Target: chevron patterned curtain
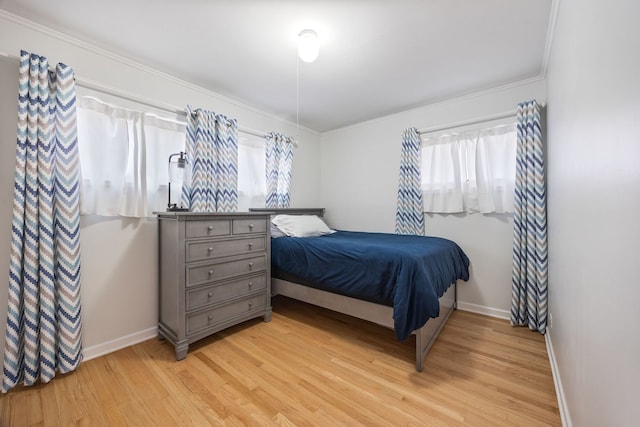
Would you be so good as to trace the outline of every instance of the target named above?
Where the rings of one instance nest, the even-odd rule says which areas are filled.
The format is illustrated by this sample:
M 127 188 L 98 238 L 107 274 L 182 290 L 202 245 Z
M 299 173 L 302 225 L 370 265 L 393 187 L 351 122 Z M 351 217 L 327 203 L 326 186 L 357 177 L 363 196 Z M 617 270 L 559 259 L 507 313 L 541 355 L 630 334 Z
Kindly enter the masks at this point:
M 57 372 L 66 373 L 77 368 L 82 359 L 80 288 L 79 181 L 79 167 L 76 126 L 76 102 L 73 69 L 61 63 L 50 73 L 47 58 L 21 51 L 19 71 L 19 99 L 16 162 L 8 292 L 8 307 L 2 391 L 7 392 L 19 383 L 31 386 L 39 380 L 44 383 L 49 382 Z
M 290 186 L 292 171 L 293 147 L 293 139 L 284 135 L 273 132 L 265 135 L 266 145 L 265 155 L 266 159 L 266 170 L 267 192 L 265 204 L 267 208 L 288 208 L 290 205 Z
M 182 189 L 182 197 L 183 205 L 189 207 L 191 212 L 235 212 L 238 208 L 238 127 L 236 120 L 201 109 L 193 110 L 187 105 L 186 153 L 188 165 Z
M 541 123 L 539 105 L 534 100 L 517 105 L 517 138 L 514 228 L 512 283 L 512 299 L 510 320 L 513 325 L 527 325 L 530 329 L 545 333 L 547 324 L 547 270 L 548 266 L 547 253 L 546 192 L 543 144 L 541 134 Z
M 397 201 L 396 221 L 395 230 L 396 234 L 424 235 L 424 227 L 423 196 L 421 188 L 421 139 L 417 129 L 414 127 L 403 130 L 402 139 L 402 146 L 399 181 Z

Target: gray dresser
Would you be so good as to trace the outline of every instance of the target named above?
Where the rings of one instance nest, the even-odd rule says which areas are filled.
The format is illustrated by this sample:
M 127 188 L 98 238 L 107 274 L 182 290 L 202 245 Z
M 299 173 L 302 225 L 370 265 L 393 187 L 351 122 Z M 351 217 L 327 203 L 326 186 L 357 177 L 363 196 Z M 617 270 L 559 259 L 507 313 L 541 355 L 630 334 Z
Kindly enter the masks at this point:
M 215 213 L 157 212 L 159 233 L 159 338 L 165 338 L 175 345 L 177 360 L 185 358 L 190 344 L 209 335 L 249 319 L 263 316 L 266 322 L 271 320 L 271 294 L 269 214 L 261 213 Z

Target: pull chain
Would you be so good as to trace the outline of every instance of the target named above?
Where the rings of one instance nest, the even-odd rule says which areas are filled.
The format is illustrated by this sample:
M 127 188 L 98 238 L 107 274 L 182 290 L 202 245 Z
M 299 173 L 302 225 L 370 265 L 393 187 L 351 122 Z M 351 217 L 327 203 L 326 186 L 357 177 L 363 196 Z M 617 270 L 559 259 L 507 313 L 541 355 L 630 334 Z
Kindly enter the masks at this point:
M 299 55 L 296 55 L 296 141 L 299 141 L 300 137 L 299 130 L 299 61 L 300 63 Z

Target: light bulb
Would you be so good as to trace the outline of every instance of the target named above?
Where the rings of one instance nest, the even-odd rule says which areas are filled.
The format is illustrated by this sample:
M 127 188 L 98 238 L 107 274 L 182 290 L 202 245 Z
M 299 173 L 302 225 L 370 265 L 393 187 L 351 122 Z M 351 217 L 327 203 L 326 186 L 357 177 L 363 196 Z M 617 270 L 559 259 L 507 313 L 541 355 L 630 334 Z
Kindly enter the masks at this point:
M 319 54 L 318 37 L 316 32 L 307 28 L 299 33 L 298 46 L 298 54 L 301 60 L 308 63 L 315 61 Z

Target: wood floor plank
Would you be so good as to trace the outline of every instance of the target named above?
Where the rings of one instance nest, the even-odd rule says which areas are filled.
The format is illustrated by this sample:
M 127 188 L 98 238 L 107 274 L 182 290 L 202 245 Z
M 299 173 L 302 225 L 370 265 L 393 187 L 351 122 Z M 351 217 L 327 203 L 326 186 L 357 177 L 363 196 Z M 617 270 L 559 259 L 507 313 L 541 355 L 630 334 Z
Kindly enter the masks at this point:
M 0 397 L 0 426 L 47 426 L 70 425 L 105 426 L 390 426 L 561 426 L 559 412 L 543 336 L 524 328 L 513 328 L 506 321 L 461 311 L 454 312 L 426 359 L 424 372 L 415 372 L 414 338 L 398 343 L 392 331 L 377 325 L 278 296 L 273 302 L 273 319 L 268 323 L 255 319 L 208 337 L 191 346 L 186 359 L 176 362 L 174 348 L 167 341 L 150 340 L 84 363 L 73 373 L 56 377 L 51 383 L 18 388 Z

